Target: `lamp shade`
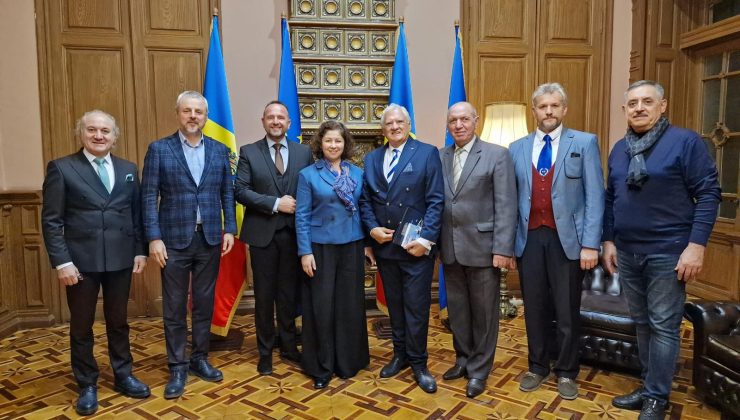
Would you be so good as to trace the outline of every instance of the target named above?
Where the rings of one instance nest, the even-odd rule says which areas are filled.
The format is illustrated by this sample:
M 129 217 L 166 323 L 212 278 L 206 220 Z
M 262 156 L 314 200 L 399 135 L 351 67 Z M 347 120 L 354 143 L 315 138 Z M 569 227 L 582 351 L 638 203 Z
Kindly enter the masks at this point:
M 485 117 L 482 132 L 480 138 L 485 141 L 503 146 L 508 148 L 509 144 L 518 139 L 528 134 L 526 123 L 526 104 L 515 102 L 495 102 L 486 105 L 485 112 Z

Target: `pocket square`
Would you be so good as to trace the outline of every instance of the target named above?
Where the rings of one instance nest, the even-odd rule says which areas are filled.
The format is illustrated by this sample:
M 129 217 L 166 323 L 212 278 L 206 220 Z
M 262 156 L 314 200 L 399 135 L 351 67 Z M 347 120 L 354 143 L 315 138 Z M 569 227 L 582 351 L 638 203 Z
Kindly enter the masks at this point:
M 405 168 L 404 168 L 402 172 L 412 172 L 413 170 L 412 164 L 410 163 L 408 163 Z
M 134 181 L 134 177 L 133 174 L 130 173 L 125 176 L 125 181 L 128 182 L 132 182 Z

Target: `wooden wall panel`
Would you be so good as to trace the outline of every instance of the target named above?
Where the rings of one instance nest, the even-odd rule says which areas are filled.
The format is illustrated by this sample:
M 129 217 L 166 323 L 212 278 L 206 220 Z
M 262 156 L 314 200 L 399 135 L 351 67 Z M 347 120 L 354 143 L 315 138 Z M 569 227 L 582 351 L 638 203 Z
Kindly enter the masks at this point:
M 479 73 L 481 74 L 480 89 L 484 98 L 500 98 L 501 101 L 519 101 L 522 97 L 527 95 L 528 86 L 528 82 L 532 77 L 531 71 L 528 68 L 528 61 L 526 56 L 513 57 L 499 56 L 494 57 L 480 56 L 480 62 Z
M 545 80 L 559 81 L 565 88 L 568 96 L 568 111 L 564 120 L 566 126 L 582 130 L 586 127 L 592 127 L 597 125 L 599 107 L 592 107 L 596 99 L 593 97 L 592 84 L 587 82 L 592 73 L 590 56 L 578 57 L 549 56 L 545 60 Z
M 546 20 L 547 29 L 545 33 L 547 37 L 546 42 L 551 43 L 560 41 L 568 43 L 572 43 L 591 44 L 592 34 L 592 13 L 593 5 L 591 0 L 550 0 L 545 2 L 547 19 Z
M 202 82 L 200 77 L 203 58 L 199 51 L 165 51 L 151 50 L 149 54 L 150 70 L 150 87 L 154 101 L 152 108 L 156 117 L 154 139 L 170 135 L 177 130 L 177 121 L 175 115 L 175 100 L 178 94 L 184 90 L 189 89 L 200 91 Z
M 118 0 L 66 0 L 66 7 L 63 8 L 64 14 L 62 15 L 63 27 L 69 31 L 77 29 L 84 29 L 88 31 L 95 29 L 101 32 L 120 32 L 123 25 L 121 11 L 121 2 Z
M 530 36 L 531 32 L 528 25 L 530 24 L 531 16 L 534 12 L 531 1 L 511 0 L 482 0 L 480 9 L 482 22 L 487 24 L 479 26 L 479 41 L 507 40 L 507 39 L 526 42 Z
M 153 32 L 157 31 L 168 32 L 189 32 L 194 35 L 200 35 L 203 28 L 200 26 L 201 18 L 200 13 L 203 9 L 199 7 L 197 0 L 149 0 L 148 15 L 149 29 Z
M 59 312 L 58 290 L 58 283 L 50 279 L 48 267 L 48 258 L 42 243 L 40 224 L 41 196 L 39 192 L 1 192 L 0 197 L 0 337 L 18 329 L 23 328 L 51 325 L 58 318 L 55 314 Z

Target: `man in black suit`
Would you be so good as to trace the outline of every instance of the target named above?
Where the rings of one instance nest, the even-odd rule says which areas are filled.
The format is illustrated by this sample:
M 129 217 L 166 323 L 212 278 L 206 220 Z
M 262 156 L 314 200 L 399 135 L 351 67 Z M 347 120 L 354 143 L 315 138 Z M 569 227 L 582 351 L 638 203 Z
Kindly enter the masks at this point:
M 255 304 L 255 318 L 259 356 L 258 372 L 264 376 L 272 373 L 272 350 L 276 339 L 273 307 L 276 307 L 281 357 L 297 363 L 301 360 L 296 344 L 296 329 L 294 320 L 296 313 L 296 294 L 299 275 L 299 269 L 294 216 L 296 205 L 295 198 L 299 171 L 314 162 L 308 146 L 287 139 L 286 133 L 291 124 L 287 107 L 279 101 L 271 101 L 264 109 L 262 120 L 266 135 L 263 139 L 241 147 L 235 186 L 235 200 L 244 205 L 245 210 L 240 239 L 249 245 L 254 282 Z
M 127 317 L 127 307 L 132 273 L 141 273 L 146 265 L 142 228 L 138 172 L 134 163 L 112 156 L 110 152 L 116 143 L 119 131 L 114 118 L 103 111 L 94 110 L 84 114 L 77 122 L 76 135 L 84 147 L 78 152 L 49 162 L 43 186 L 42 224 L 44 240 L 51 263 L 56 268 L 59 281 L 65 286 L 70 315 L 70 341 L 72 370 L 79 387 L 79 397 L 75 410 L 81 415 L 92 415 L 98 408 L 96 383 L 100 373 L 93 354 L 94 337 L 92 328 L 99 289 L 103 288 L 103 305 L 111 366 L 114 372 L 115 390 L 133 398 L 147 398 L 150 394 L 149 388 L 133 376 Z

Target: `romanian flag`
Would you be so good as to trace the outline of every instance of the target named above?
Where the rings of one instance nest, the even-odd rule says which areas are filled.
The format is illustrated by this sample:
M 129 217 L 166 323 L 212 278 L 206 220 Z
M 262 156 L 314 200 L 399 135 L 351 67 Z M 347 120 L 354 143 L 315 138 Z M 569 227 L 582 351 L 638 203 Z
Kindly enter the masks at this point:
M 226 145 L 229 150 L 232 179 L 236 176 L 238 154 L 234 132 L 224 63 L 218 29 L 218 17 L 214 16 L 212 22 L 210 43 L 207 60 L 203 94 L 208 101 L 209 109 L 208 119 L 203 130 L 204 134 Z M 215 290 L 214 307 L 211 328 L 212 333 L 223 336 L 227 335 L 234 314 L 246 285 L 245 279 L 246 261 L 246 247 L 241 241 L 236 240 L 232 251 L 221 259 L 219 272 Z M 244 210 L 242 206 L 237 204 L 236 209 L 237 225 L 240 230 Z
M 414 117 L 413 102 L 409 66 L 405 35 L 403 22 L 400 22 L 398 30 L 398 38 L 393 69 L 392 71 L 390 93 L 388 103 L 400 105 L 406 108 L 410 117 L 410 136 L 415 139 L 416 135 Z M 376 302 L 377 306 L 384 314 L 388 315 L 387 303 L 384 291 L 382 280 L 378 272 L 376 275 Z
M 463 101 L 467 101 L 466 95 L 462 53 L 462 43 L 459 31 L 459 24 L 455 23 L 455 48 L 453 58 L 448 104 L 448 108 L 457 103 Z M 440 318 L 447 318 L 447 301 L 446 290 L 442 266 L 440 263 L 439 276 L 439 296 Z M 445 146 L 450 146 L 455 143 L 449 131 L 446 131 L 445 142 Z
M 289 140 L 301 143 L 302 135 L 298 95 L 296 83 L 296 79 L 292 56 L 290 36 L 287 19 L 284 16 L 281 21 L 282 35 L 282 51 L 280 67 L 278 95 L 278 100 L 285 104 L 288 110 L 290 121 L 290 126 L 286 134 L 287 139 Z

